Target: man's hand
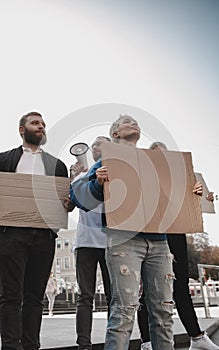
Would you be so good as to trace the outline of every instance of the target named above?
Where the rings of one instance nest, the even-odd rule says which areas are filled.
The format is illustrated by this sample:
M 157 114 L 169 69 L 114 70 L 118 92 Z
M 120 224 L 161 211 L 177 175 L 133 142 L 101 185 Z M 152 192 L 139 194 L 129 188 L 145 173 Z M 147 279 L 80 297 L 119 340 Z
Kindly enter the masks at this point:
M 202 196 L 203 191 L 203 187 L 201 182 L 199 181 L 197 182 L 196 182 L 194 186 L 193 193 L 197 194 L 198 195 Z
M 75 206 L 70 199 L 71 198 L 64 198 L 63 203 L 63 205 L 65 209 L 67 212 L 71 212 L 75 207 Z
M 102 184 L 106 181 L 109 181 L 108 177 L 108 173 L 107 168 L 106 166 L 103 166 L 99 168 L 96 171 L 96 173 L 97 179 L 100 185 L 104 185 Z
M 75 164 L 71 165 L 70 170 L 70 178 L 72 182 L 76 176 L 77 176 L 83 171 L 84 167 L 82 164 L 83 163 L 77 162 Z
M 206 199 L 213 202 L 214 200 L 214 192 L 210 192 L 206 195 Z

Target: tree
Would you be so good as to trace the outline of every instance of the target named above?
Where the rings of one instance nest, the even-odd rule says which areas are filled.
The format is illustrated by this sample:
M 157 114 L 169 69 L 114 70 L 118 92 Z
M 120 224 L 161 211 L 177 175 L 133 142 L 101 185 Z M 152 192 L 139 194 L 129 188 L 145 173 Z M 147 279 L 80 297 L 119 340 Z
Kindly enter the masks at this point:
M 219 266 L 219 246 L 209 246 L 209 238 L 207 233 L 196 233 L 198 234 L 187 235 L 188 251 L 189 274 L 189 276 L 195 279 L 198 279 L 198 273 L 197 264 L 215 265 Z M 208 269 L 206 272 L 206 279 L 210 276 L 214 279 L 219 279 L 218 270 L 212 269 L 213 270 Z

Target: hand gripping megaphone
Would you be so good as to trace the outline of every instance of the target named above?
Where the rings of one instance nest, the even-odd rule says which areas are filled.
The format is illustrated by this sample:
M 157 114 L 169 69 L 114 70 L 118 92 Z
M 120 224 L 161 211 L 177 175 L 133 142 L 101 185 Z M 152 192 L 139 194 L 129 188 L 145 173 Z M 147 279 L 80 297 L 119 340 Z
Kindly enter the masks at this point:
M 81 163 L 83 166 L 83 172 L 87 171 L 88 169 L 87 155 L 86 154 L 89 148 L 89 147 L 86 143 L 80 142 L 82 143 L 77 143 L 71 146 L 69 152 L 76 157 L 77 161 Z

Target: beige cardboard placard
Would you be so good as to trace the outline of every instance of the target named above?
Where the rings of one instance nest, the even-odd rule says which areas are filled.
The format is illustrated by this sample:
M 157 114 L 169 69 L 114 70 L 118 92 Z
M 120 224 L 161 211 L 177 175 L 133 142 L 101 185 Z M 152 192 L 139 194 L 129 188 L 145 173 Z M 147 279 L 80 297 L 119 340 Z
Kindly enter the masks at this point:
M 206 196 L 208 195 L 209 191 L 209 190 L 203 177 L 201 173 L 195 173 L 196 179 L 196 180 L 201 182 L 203 187 L 203 194 L 201 200 L 201 205 L 203 214 L 204 213 L 215 213 L 215 210 L 213 201 L 211 201 L 207 200 Z
M 3 226 L 28 227 L 39 228 L 50 228 L 54 229 L 67 228 L 67 222 L 68 216 L 62 204 L 64 198 L 68 197 L 69 186 L 70 182 L 69 178 L 36 175 L 11 173 L 5 172 L 0 172 L 0 225 Z
M 107 227 L 115 229 L 149 233 L 188 233 L 203 232 L 202 212 L 201 210 L 200 197 L 192 192 L 196 180 L 193 170 L 191 153 L 187 152 L 183 152 L 152 150 L 146 150 L 120 144 L 107 143 L 102 145 L 102 153 L 103 165 L 107 165 L 109 176 L 109 182 L 104 183 L 104 193 Z

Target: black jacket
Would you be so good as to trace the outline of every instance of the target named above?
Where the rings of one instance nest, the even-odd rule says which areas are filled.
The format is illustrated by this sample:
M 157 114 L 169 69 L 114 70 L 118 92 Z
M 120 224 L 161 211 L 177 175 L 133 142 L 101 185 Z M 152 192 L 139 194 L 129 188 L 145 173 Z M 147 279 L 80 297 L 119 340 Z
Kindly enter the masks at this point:
M 68 173 L 66 165 L 60 160 L 58 159 L 46 152 L 42 151 L 42 159 L 44 164 L 45 170 L 46 175 L 51 176 L 53 176 L 68 177 Z M 22 146 L 19 147 L 5 152 L 0 153 L 0 171 L 7 172 L 15 172 L 19 161 L 23 152 Z

